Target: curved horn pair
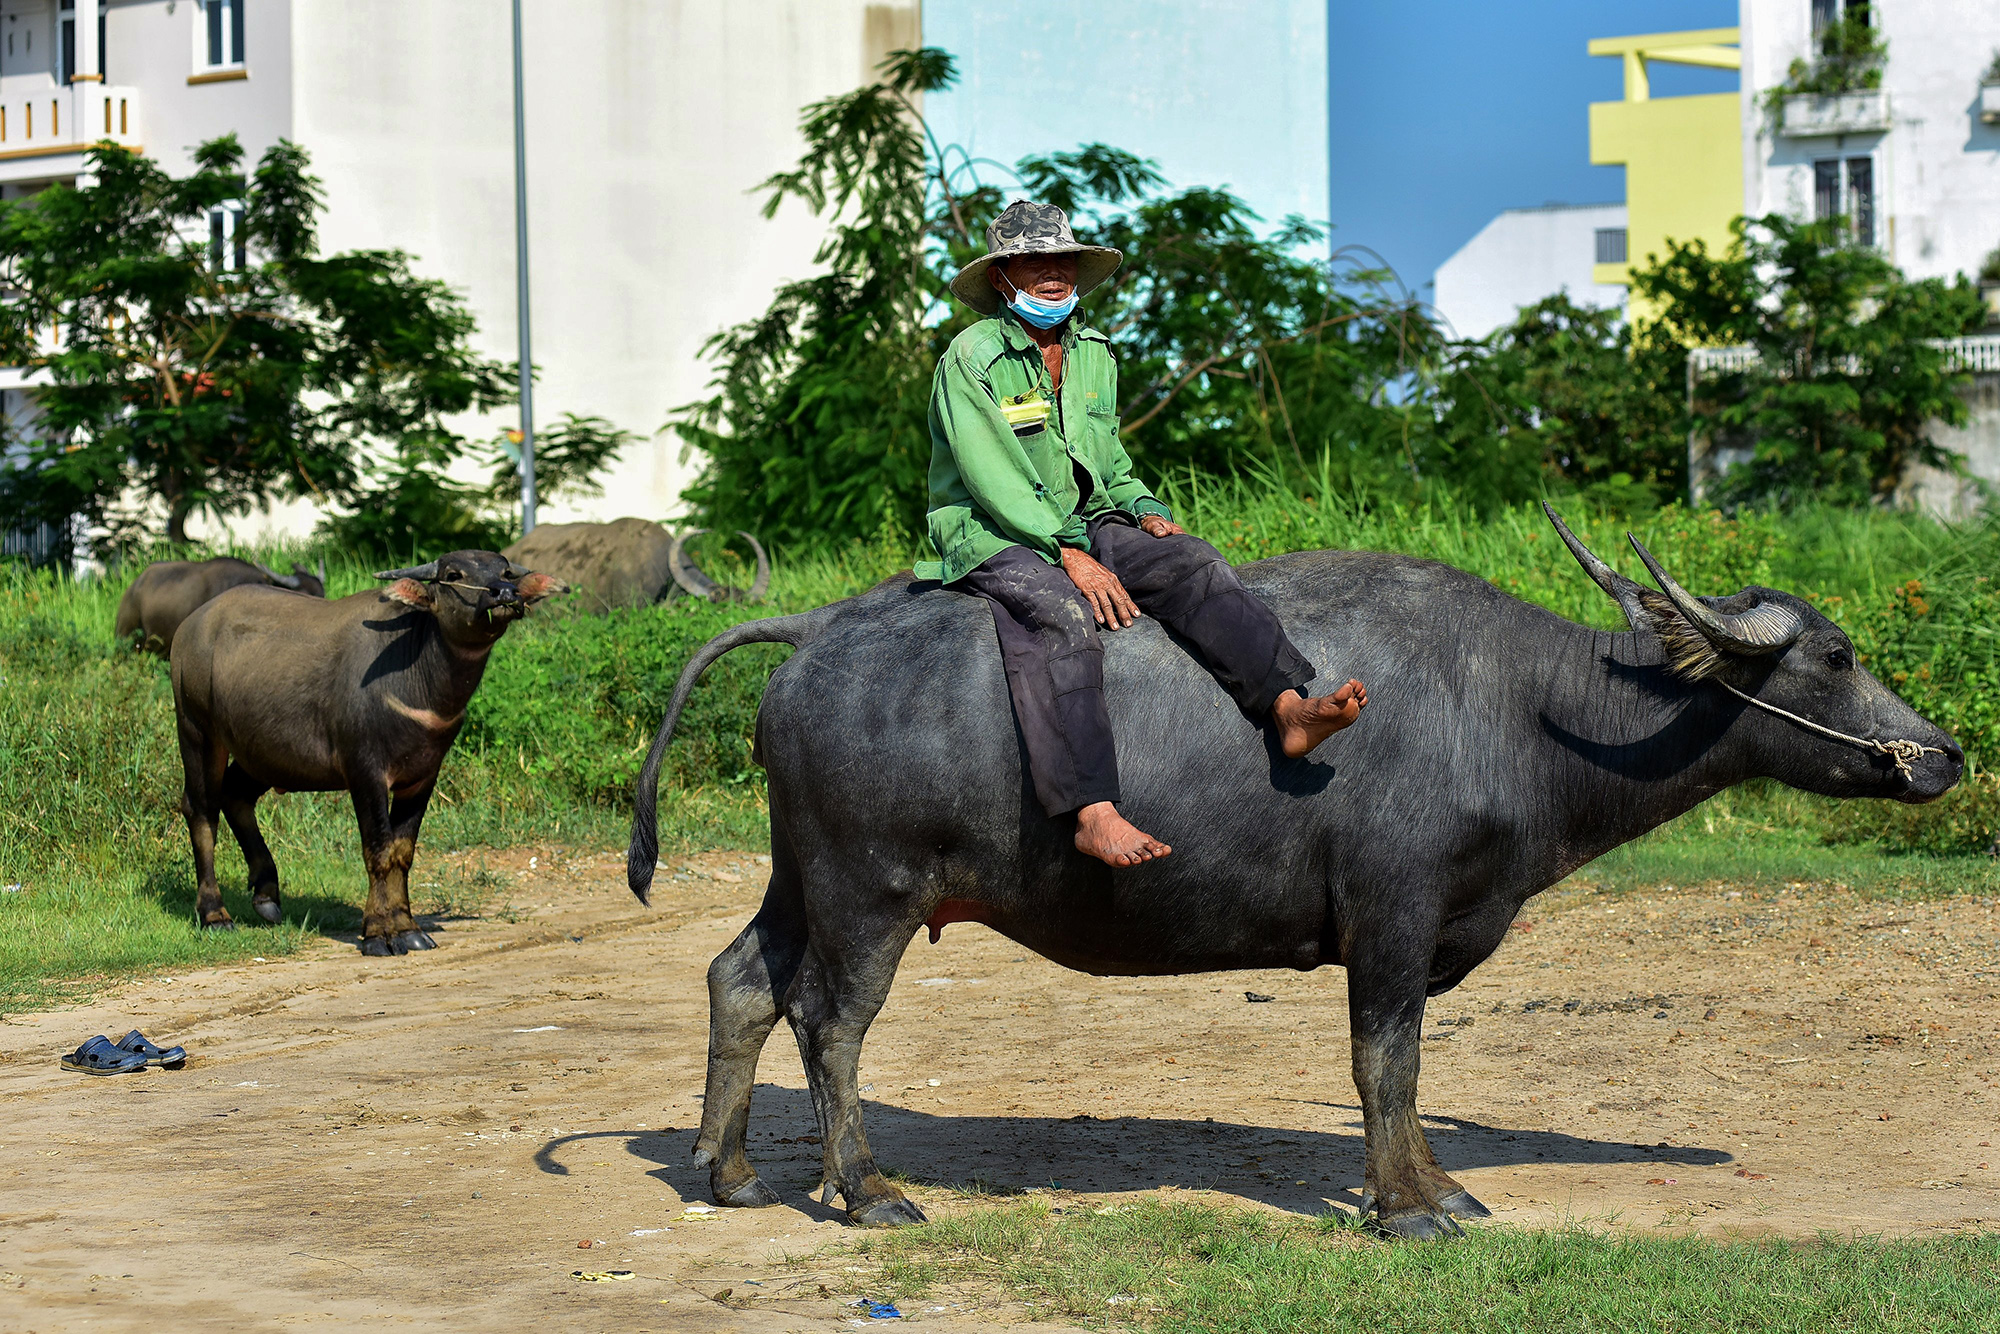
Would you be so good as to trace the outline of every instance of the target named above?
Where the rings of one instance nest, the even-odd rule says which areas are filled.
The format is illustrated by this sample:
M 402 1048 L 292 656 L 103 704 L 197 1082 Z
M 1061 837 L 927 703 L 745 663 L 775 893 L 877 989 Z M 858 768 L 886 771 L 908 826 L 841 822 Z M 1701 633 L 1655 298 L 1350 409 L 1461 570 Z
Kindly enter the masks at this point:
M 409 578 L 421 581 L 435 581 L 438 576 L 438 562 L 434 560 L 424 565 L 376 573 L 372 576 L 380 580 L 393 580 Z
M 1628 532 L 1629 542 L 1676 611 L 1716 647 L 1743 656 L 1759 656 L 1778 652 L 1793 643 L 1804 629 L 1804 620 L 1794 609 L 1775 603 L 1764 603 L 1740 613 L 1720 613 L 1689 593 L 1672 578 L 1638 539 Z M 1573 556 L 1598 586 L 1619 605 L 1633 629 L 1652 628 L 1652 618 L 1644 604 L 1651 591 L 1615 571 L 1580 542 L 1546 501 L 1542 507 Z
M 731 596 L 736 592 L 717 584 L 688 559 L 683 547 L 686 542 L 711 530 L 695 529 L 674 537 L 669 552 L 669 569 L 675 583 L 691 596 L 717 600 Z M 738 529 L 737 535 L 743 537 L 750 545 L 756 557 L 756 570 L 751 588 L 743 596 L 750 601 L 761 601 L 768 590 L 771 576 L 771 566 L 765 550 L 752 534 Z

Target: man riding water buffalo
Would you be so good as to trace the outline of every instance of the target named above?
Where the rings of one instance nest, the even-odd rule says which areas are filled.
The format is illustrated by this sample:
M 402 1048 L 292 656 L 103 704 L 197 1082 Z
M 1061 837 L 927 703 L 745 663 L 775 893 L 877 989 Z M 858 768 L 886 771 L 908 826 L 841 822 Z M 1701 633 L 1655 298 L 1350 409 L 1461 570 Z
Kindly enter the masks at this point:
M 956 337 L 937 366 L 932 393 L 929 535 L 942 560 L 921 564 L 916 573 L 988 599 L 1000 641 L 1005 674 L 1037 798 L 1050 818 L 1076 813 L 1075 847 L 1115 867 L 1138 865 L 1172 850 L 1119 815 L 1120 786 L 1115 746 L 1103 690 L 1103 648 L 1096 628 L 1121 629 L 1150 612 L 1182 638 L 1248 716 L 1268 722 L 1285 757 L 1298 759 L 1356 720 L 1368 694 L 1357 679 L 1315 699 L 1303 690 L 1317 673 L 1215 547 L 1185 532 L 1139 480 L 1119 439 L 1116 365 L 1107 337 L 1076 318 L 1077 301 L 1111 276 L 1123 258 L 1117 249 L 1078 244 L 1062 209 L 1017 200 L 988 228 L 988 253 L 965 266 L 950 285 L 954 295 L 986 317 Z

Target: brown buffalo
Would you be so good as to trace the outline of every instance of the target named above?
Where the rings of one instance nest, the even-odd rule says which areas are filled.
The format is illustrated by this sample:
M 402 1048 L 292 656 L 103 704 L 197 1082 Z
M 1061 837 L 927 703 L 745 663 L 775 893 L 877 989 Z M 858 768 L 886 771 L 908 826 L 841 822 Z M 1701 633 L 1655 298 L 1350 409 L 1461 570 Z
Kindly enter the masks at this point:
M 215 871 L 216 816 L 226 817 L 246 860 L 253 907 L 268 922 L 282 921 L 277 869 L 257 824 L 255 804 L 268 791 L 349 791 L 354 806 L 370 883 L 360 948 L 364 954 L 387 955 L 433 947 L 409 910 L 408 877 L 420 828 L 442 761 L 455 740 L 495 643 L 535 602 L 566 589 L 557 579 L 518 568 L 496 553 L 458 550 L 424 566 L 379 573 L 391 585 L 330 602 L 302 598 L 265 586 L 235 587 L 198 608 L 181 627 L 170 658 L 184 774 L 183 811 L 189 827 L 197 876 L 197 909 L 202 926 L 227 929 L 235 925 L 222 904 Z
M 150 563 L 127 589 L 118 607 L 115 630 L 118 640 L 168 658 L 177 630 L 194 610 L 230 588 L 248 585 L 266 586 L 322 598 L 325 594 L 323 562 L 318 576 L 294 562 L 292 575 L 281 575 L 260 564 L 231 557 L 196 562 L 166 561 Z

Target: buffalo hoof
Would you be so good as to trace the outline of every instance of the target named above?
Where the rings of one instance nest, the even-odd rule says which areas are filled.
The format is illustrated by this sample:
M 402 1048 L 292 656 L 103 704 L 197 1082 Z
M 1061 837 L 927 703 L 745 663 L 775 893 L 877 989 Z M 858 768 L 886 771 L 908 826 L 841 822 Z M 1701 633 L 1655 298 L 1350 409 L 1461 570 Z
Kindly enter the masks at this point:
M 206 921 L 202 923 L 202 930 L 228 931 L 233 930 L 237 927 L 234 921 L 226 918 L 214 921 Z
M 1490 1210 L 1464 1189 L 1461 1189 L 1439 1200 L 1439 1208 L 1454 1218 L 1475 1220 L 1489 1218 L 1493 1215 Z
M 401 954 L 410 951 L 430 950 L 436 947 L 435 941 L 421 930 L 409 930 L 398 933 L 392 938 L 396 953 Z
M 1373 1227 L 1386 1235 L 1405 1240 L 1429 1240 L 1463 1235 L 1463 1229 L 1445 1213 L 1411 1212 L 1386 1218 L 1377 1217 L 1371 1221 Z
M 389 957 L 407 952 L 407 946 L 399 946 L 392 938 L 382 937 L 366 937 L 359 944 L 359 950 L 364 956 L 375 957 Z
M 915 1203 L 905 1198 L 882 1198 L 848 1211 L 849 1222 L 856 1226 L 884 1228 L 906 1226 L 928 1222 L 927 1217 Z
M 759 1178 L 753 1177 L 728 1192 L 714 1190 L 714 1197 L 719 1205 L 735 1208 L 758 1208 L 781 1204 L 781 1198 Z
M 253 899 L 253 907 L 259 917 L 269 924 L 280 924 L 283 920 L 283 911 L 279 900 L 274 897 Z

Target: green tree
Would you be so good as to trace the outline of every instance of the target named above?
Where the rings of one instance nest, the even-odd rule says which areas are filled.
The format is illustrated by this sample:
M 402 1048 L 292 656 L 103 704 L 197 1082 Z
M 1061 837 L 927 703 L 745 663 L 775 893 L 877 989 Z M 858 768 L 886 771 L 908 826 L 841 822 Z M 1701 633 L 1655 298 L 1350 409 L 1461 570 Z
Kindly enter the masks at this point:
M 1087 304 L 1085 317 L 1113 340 L 1120 365 L 1123 432 L 1136 465 L 1155 475 L 1186 466 L 1219 472 L 1250 463 L 1305 474 L 1328 452 L 1350 478 L 1401 478 L 1417 407 L 1396 400 L 1393 388 L 1442 342 L 1408 293 L 1391 293 L 1384 266 L 1358 251 L 1329 262 L 1304 253 L 1323 237 L 1296 218 L 1260 235 L 1255 214 L 1225 190 L 1167 192 L 1153 164 L 1103 144 L 1024 159 L 1011 169 L 973 162 L 959 148 L 939 145 L 914 107 L 915 96 L 947 88 L 956 76 L 949 54 L 929 48 L 892 53 L 876 83 L 807 107 L 800 122 L 807 149 L 798 167 L 765 182 L 767 217 L 790 199 L 830 220 L 816 276 L 783 286 L 762 316 L 719 334 L 705 350 L 718 369 L 710 398 L 678 410 L 670 424 L 705 467 L 685 497 L 709 526 L 751 529 L 779 542 L 808 543 L 922 528 L 930 444 L 925 417 L 933 368 L 946 346 L 975 316 L 947 298 L 948 277 L 984 248 L 984 229 L 1012 194 L 1049 200 L 1069 211 L 1079 239 L 1122 249 L 1127 263 Z
M 1449 363 L 1435 385 L 1435 428 L 1422 448 L 1436 470 L 1449 470 L 1461 490 L 1478 501 L 1516 503 L 1548 492 L 1575 490 L 1622 510 L 1649 509 L 1684 489 L 1686 448 L 1681 406 L 1682 360 L 1667 343 L 1635 337 L 1619 310 L 1580 306 L 1562 293 L 1523 308 L 1515 321 Z
M 443 467 L 467 447 L 445 418 L 512 402 L 511 369 L 472 351 L 473 318 L 451 288 L 412 273 L 410 257 L 398 251 L 359 251 L 321 257 L 315 239 L 321 195 L 303 148 L 281 140 L 246 177 L 233 135 L 200 146 L 192 176 L 175 179 L 150 160 L 107 145 L 89 151 L 90 184 L 55 188 L 0 207 L 0 358 L 45 371 L 49 382 L 37 390 L 42 429 L 0 473 L 0 501 L 17 522 L 80 516 L 124 541 L 142 537 L 163 514 L 166 538 L 183 543 L 191 515 L 238 516 L 278 498 L 309 496 L 324 503 L 357 500 L 373 465 L 404 472 Z M 209 240 L 214 210 L 240 211 L 235 246 Z
M 1661 321 L 1670 339 L 1684 346 L 1747 343 L 1757 352 L 1751 364 L 1700 386 L 1695 404 L 1699 424 L 1747 440 L 1754 454 L 1721 477 L 1715 495 L 1723 503 L 1798 503 L 1813 497 L 1851 504 L 1885 501 L 1914 464 L 1951 468 L 1957 465 L 1926 433 L 1931 420 L 1960 424 L 1968 411 L 1955 389 L 1963 380 L 1934 341 L 1974 329 L 1984 313 L 1976 291 L 1964 278 L 1909 280 L 1878 250 L 1851 241 L 1841 219 L 1801 223 L 1775 214 L 1734 224 L 1736 240 L 1730 253 L 1716 258 L 1698 244 L 1673 246 L 1667 259 L 1634 275 L 1633 289 L 1667 312 Z

